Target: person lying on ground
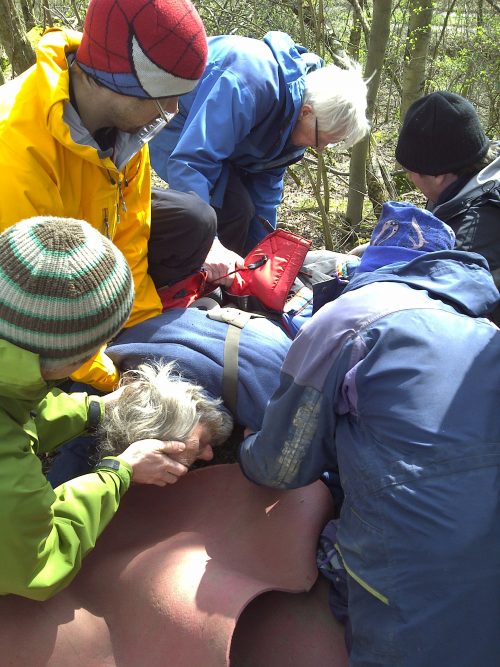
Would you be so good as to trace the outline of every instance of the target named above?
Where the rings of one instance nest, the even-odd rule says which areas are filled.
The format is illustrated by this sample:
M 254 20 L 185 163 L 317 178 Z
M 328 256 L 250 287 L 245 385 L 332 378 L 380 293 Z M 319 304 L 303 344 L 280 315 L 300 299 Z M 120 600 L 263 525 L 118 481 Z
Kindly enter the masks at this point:
M 120 381 L 122 392 L 117 400 L 106 410 L 97 432 L 98 448 L 98 457 L 120 455 L 131 443 L 153 439 L 163 441 L 176 441 L 185 443 L 185 450 L 171 456 L 188 468 L 197 460 L 211 461 L 213 457 L 213 448 L 223 444 L 231 434 L 234 422 L 227 410 L 222 407 L 222 400 L 210 398 L 202 387 L 187 381 L 174 370 L 174 362 L 167 364 L 142 364 L 136 370 L 124 372 Z
M 122 373 L 152 361 L 163 363 L 174 362 L 185 379 L 203 387 L 211 399 L 223 398 L 236 423 L 254 430 L 260 429 L 266 405 L 278 385 L 281 366 L 291 342 L 279 324 L 264 317 L 254 317 L 248 320 L 241 329 L 230 324 L 224 314 L 227 309 L 215 309 L 217 320 L 211 311 L 189 308 L 168 310 L 162 314 L 121 332 L 107 349 L 107 353 Z M 48 480 L 55 486 L 90 470 L 95 457 L 96 439 L 86 435 L 68 443 L 59 450 L 48 473 Z M 231 316 L 239 311 L 233 307 L 227 315 Z M 78 386 L 78 390 L 85 390 L 85 386 Z

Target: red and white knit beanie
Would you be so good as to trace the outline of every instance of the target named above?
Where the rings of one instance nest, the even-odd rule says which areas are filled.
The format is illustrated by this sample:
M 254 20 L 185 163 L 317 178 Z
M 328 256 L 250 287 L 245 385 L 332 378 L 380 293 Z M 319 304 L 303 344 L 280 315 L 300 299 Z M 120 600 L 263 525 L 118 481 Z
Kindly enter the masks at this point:
M 189 0 L 90 0 L 84 25 L 82 42 L 76 54 L 76 61 L 84 71 L 102 85 L 118 93 L 134 97 L 159 98 L 185 94 L 193 89 L 203 73 L 207 58 L 207 42 L 204 26 L 196 10 Z

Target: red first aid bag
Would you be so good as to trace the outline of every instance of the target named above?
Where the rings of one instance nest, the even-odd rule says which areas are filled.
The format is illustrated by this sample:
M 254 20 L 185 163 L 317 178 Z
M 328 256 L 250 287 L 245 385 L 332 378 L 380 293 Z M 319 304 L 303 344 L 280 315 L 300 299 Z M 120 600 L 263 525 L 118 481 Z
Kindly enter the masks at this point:
M 204 294 L 207 281 L 207 273 L 203 270 L 201 270 L 173 284 L 158 289 L 158 293 L 160 297 L 164 310 L 175 308 L 188 308 L 193 302 Z
M 289 231 L 278 229 L 264 238 L 245 258 L 245 268 L 236 272 L 232 286 L 225 290 L 229 296 L 254 296 L 269 310 L 281 312 L 288 297 L 290 289 L 304 261 L 306 255 L 311 245 L 311 241 Z
M 236 300 L 244 310 L 255 310 L 255 299 L 267 310 L 281 313 L 294 281 L 303 263 L 312 242 L 296 234 L 279 228 L 267 236 L 245 257 L 245 267 L 235 271 L 233 283 L 225 292 L 229 300 Z M 202 270 L 174 284 L 158 290 L 164 309 L 189 307 L 196 299 L 213 291 L 216 286 L 207 282 L 207 273 Z M 243 297 L 250 297 L 253 302 L 252 308 L 246 308 L 240 299 Z

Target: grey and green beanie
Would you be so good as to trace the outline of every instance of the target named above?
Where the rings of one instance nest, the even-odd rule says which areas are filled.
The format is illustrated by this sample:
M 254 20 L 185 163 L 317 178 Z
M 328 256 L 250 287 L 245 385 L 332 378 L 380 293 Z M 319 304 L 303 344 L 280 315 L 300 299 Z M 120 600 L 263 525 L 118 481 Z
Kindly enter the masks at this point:
M 0 234 L 0 337 L 24 349 L 38 354 L 42 365 L 47 369 L 86 360 L 104 343 L 110 340 L 122 327 L 128 318 L 134 298 L 134 288 L 130 269 L 122 253 L 106 238 L 84 221 L 69 218 L 35 217 L 19 222 Z

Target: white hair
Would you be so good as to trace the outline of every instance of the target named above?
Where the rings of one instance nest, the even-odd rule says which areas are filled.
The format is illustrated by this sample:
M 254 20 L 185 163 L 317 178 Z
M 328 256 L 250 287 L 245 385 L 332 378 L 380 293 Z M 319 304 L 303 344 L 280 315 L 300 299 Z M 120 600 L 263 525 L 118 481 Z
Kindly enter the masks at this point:
M 211 445 L 216 446 L 223 443 L 231 434 L 233 423 L 231 416 L 221 406 L 222 400 L 209 398 L 204 392 L 203 388 L 186 380 L 174 370 L 175 363 L 141 364 L 138 369 L 124 372 L 119 386 L 125 386 L 123 393 L 115 403 L 107 406 L 98 431 L 99 449 L 99 456 L 121 453 L 132 443 L 142 439 L 153 438 L 185 442 L 198 424 L 204 425 L 208 431 Z
M 303 100 L 303 104 L 310 104 L 317 118 L 320 131 L 328 133 L 341 132 L 345 135 L 343 140 L 347 147 L 351 147 L 365 137 L 370 128 L 369 122 L 366 117 L 367 103 L 367 82 L 363 79 L 361 65 L 346 56 L 338 59 L 344 68 L 331 64 L 308 73 L 305 78 L 305 90 Z

